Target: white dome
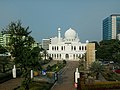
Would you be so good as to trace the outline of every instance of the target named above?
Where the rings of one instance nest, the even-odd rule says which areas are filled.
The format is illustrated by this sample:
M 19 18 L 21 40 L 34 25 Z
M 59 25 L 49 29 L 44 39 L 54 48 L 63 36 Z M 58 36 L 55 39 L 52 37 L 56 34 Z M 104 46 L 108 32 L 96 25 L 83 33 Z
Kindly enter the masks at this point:
M 65 32 L 65 38 L 71 40 L 69 39 L 74 40 L 76 37 L 76 31 L 70 28 Z

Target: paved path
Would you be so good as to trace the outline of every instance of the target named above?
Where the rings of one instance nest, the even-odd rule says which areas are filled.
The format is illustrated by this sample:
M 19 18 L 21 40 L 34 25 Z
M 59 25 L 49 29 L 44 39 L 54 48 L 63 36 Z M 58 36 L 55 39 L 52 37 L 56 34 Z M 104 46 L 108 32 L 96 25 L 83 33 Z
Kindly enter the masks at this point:
M 0 85 L 0 90 L 12 90 L 16 87 L 20 86 L 21 84 L 22 79 L 18 78 L 14 79 L 12 79 L 1 84 Z
M 65 66 L 59 73 L 58 76 L 58 80 L 52 88 L 51 90 L 76 90 L 74 87 L 74 76 L 75 68 L 77 68 L 79 63 L 77 62 L 76 62 L 71 61 L 67 62 L 66 68 Z

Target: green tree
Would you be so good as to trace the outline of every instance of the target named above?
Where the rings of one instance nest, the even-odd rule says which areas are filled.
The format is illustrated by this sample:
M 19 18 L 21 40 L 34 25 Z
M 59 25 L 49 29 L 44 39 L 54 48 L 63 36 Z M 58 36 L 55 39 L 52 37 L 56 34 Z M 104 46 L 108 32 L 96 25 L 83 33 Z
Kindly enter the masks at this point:
M 40 54 L 41 49 L 38 47 L 34 47 L 31 51 L 31 58 L 33 58 L 31 65 L 35 70 L 41 70 L 42 68 L 40 65 L 42 59 L 39 54 Z
M 9 65 L 10 59 L 10 58 L 6 56 L 0 56 L 0 71 L 4 73 L 6 71 L 5 68 L 8 63 Z
M 97 59 L 109 60 L 109 61 L 113 60 L 111 61 L 119 62 L 120 64 L 120 60 L 119 57 L 120 59 L 119 53 L 120 55 L 120 41 L 118 40 L 113 40 L 115 39 L 111 40 L 104 40 L 100 42 L 100 46 L 97 50 L 96 55 Z
M 0 45 L 0 54 L 2 54 L 0 57 L 0 68 L 1 72 L 5 72 L 5 66 L 9 63 L 10 59 L 6 56 L 3 55 L 6 54 L 7 51 L 8 53 L 7 49 Z
M 2 46 L 0 45 L 0 54 L 5 54 L 6 51 L 7 53 L 7 49 L 6 49 Z
M 99 74 L 103 72 L 104 70 L 104 66 L 102 65 L 101 64 L 99 61 L 96 61 L 92 63 L 90 69 L 92 72 L 92 73 L 96 75 L 96 79 L 100 78 L 99 77 Z
M 95 43 L 95 49 L 97 50 L 100 46 L 98 42 L 97 41 L 93 41 L 89 43 Z
M 18 66 L 20 67 L 22 71 L 22 75 L 24 79 L 22 85 L 24 86 L 25 90 L 29 90 L 29 86 L 31 81 L 30 74 L 31 69 L 34 69 L 40 66 L 39 64 L 38 55 L 38 51 L 37 53 L 36 48 L 33 48 L 32 50 L 32 45 L 34 42 L 34 40 L 32 36 L 30 36 L 31 31 L 28 31 L 29 27 L 26 28 L 22 26 L 21 22 L 19 21 L 17 22 L 11 22 L 5 30 L 11 35 L 10 37 L 10 41 L 9 45 L 11 50 L 10 49 L 12 57 L 14 57 L 14 61 L 16 65 L 20 65 Z
M 86 69 L 86 53 L 82 55 L 82 57 L 79 56 L 79 60 L 80 58 L 79 62 L 79 66 L 80 70 L 82 70 Z

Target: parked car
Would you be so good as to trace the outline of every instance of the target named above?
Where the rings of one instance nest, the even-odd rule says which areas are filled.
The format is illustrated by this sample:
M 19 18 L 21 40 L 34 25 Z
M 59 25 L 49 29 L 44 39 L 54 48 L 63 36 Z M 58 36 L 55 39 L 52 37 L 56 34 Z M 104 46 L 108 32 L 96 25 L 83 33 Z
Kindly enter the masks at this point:
M 116 70 L 113 71 L 120 74 L 120 69 L 116 69 Z

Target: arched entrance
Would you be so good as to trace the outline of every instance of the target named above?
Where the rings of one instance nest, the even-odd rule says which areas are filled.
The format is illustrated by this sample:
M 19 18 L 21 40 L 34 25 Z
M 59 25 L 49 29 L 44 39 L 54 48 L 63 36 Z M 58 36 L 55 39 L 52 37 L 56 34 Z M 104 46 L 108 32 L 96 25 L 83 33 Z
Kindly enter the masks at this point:
M 67 59 L 69 59 L 69 54 L 66 54 L 65 57 Z

